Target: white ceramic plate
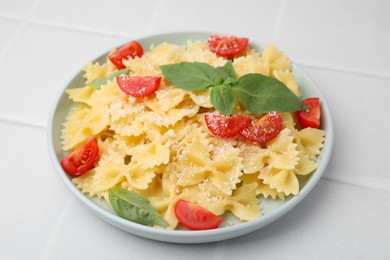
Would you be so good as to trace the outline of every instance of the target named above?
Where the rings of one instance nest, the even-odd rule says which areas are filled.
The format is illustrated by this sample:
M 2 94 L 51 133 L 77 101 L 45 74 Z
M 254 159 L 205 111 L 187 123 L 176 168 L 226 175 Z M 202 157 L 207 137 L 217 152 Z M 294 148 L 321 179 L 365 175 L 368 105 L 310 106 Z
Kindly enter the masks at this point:
M 181 243 L 203 243 L 224 240 L 244 235 L 259 229 L 267 225 L 281 217 L 298 204 L 313 188 L 317 183 L 324 172 L 330 158 L 333 144 L 333 126 L 330 112 L 326 101 L 323 95 L 319 89 L 301 69 L 295 64 L 293 64 L 293 71 L 304 98 L 309 97 L 319 97 L 321 101 L 322 116 L 321 128 L 327 132 L 325 144 L 318 159 L 320 165 L 318 169 L 306 179 L 300 181 L 301 190 L 298 196 L 290 197 L 287 200 L 259 199 L 264 212 L 264 216 L 248 222 L 240 222 L 230 215 L 223 216 L 226 219 L 219 229 L 200 231 L 176 230 L 167 230 L 145 226 L 124 219 L 117 216 L 103 201 L 85 196 L 71 181 L 60 165 L 60 161 L 65 157 L 65 153 L 61 149 L 60 139 L 62 124 L 72 104 L 63 90 L 83 86 L 85 79 L 82 77 L 83 73 L 81 69 L 79 73 L 73 77 L 61 92 L 54 105 L 49 118 L 48 131 L 48 142 L 50 155 L 59 176 L 72 193 L 88 208 L 97 216 L 117 227 L 133 234 L 141 236 L 146 238 L 168 242 Z M 210 34 L 199 32 L 194 33 L 188 32 L 181 33 L 173 33 L 150 36 L 136 40 L 147 50 L 151 44 L 157 45 L 163 42 L 168 42 L 180 45 L 185 45 L 188 40 L 194 40 L 207 41 Z M 257 49 L 260 53 L 263 50 L 262 45 L 250 41 L 250 47 Z M 105 62 L 107 52 L 95 60 L 101 63 Z

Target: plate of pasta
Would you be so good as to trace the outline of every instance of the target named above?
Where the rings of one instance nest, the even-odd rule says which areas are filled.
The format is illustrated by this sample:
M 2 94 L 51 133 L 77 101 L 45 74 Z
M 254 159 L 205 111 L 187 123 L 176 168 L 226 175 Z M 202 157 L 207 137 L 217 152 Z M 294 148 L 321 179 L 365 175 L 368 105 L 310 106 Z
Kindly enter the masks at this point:
M 178 243 L 203 243 L 223 240 L 244 235 L 264 227 L 282 216 L 295 206 L 312 190 L 323 174 L 330 158 L 333 144 L 333 128 L 330 111 L 322 92 L 305 73 L 274 45 L 260 45 L 245 37 L 199 32 L 185 32 L 156 35 L 133 40 L 108 52 L 89 62 L 70 81 L 60 93 L 50 114 L 48 132 L 49 151 L 58 175 L 75 196 L 96 215 L 113 225 L 130 233 L 155 240 Z

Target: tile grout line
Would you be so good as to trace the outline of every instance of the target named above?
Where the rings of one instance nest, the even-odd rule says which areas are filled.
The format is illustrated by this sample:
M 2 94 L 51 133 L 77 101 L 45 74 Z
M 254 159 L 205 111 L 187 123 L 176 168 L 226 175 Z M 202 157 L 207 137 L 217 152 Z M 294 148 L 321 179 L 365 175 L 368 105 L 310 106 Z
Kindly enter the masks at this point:
M 282 23 L 283 18 L 283 14 L 285 10 L 286 4 L 285 0 L 281 0 L 278 7 L 278 11 L 275 22 L 273 33 L 271 37 L 271 42 L 276 42 L 276 40 L 278 37 L 279 33 Z
M 62 209 L 59 217 L 57 221 L 50 234 L 45 246 L 44 247 L 40 256 L 39 259 L 50 259 L 49 256 L 49 252 L 50 254 L 52 248 L 55 243 L 56 235 L 58 234 L 62 224 L 65 221 L 65 217 L 69 207 L 72 205 L 73 201 L 73 196 L 69 196 L 65 203 L 64 207 Z
M 30 120 L 17 118 L 15 117 L 10 117 L 2 115 L 0 115 L 0 122 L 2 122 L 12 124 L 16 124 L 25 126 L 34 127 L 42 129 L 46 129 L 47 127 L 47 125 L 42 123 Z
M 26 19 L 21 16 L 22 15 L 8 14 L 2 13 L 1 15 L 0 13 L 0 17 L 1 19 L 16 20 L 21 21 Z
M 51 27 L 56 28 L 72 30 L 82 32 L 92 33 L 101 35 L 119 37 L 127 38 L 130 36 L 126 34 L 116 33 L 110 33 L 106 31 L 102 30 L 97 30 L 92 28 L 84 27 L 71 26 L 59 23 L 48 22 L 26 17 L 25 18 L 17 16 L 10 15 L 0 14 L 0 18 L 4 18 L 14 20 L 18 20 L 22 22 L 22 23 L 13 35 L 8 43 L 3 49 L 0 53 L 0 60 L 2 58 L 11 46 L 13 41 L 15 40 L 25 26 L 29 23 Z M 380 73 L 368 72 L 357 69 L 349 69 L 337 67 L 329 65 L 318 65 L 305 61 L 301 62 L 296 60 L 293 61 L 296 63 L 318 69 L 323 69 L 338 72 L 344 73 L 348 73 L 374 78 L 390 79 L 390 75 L 385 75 Z M 276 41 L 282 21 L 282 14 L 284 13 L 285 5 L 285 0 L 282 0 L 279 7 L 279 11 L 276 19 L 274 31 L 271 37 L 272 41 Z M 151 33 L 153 26 L 153 21 L 151 21 L 150 25 L 146 31 L 149 33 Z M 39 2 L 41 0 L 37 0 L 36 4 L 35 4 L 33 9 L 29 12 L 28 16 L 30 16 L 35 7 Z M 137 34 L 132 36 L 136 38 L 143 36 L 141 35 Z M 157 3 L 154 13 L 158 8 L 156 7 L 162 3 L 160 2 Z
M 152 19 L 150 20 L 149 25 L 145 31 L 146 31 L 146 34 L 151 34 L 153 30 L 155 22 L 157 21 L 157 17 L 159 17 L 159 10 L 162 10 L 163 4 L 161 0 L 159 0 L 155 5 L 153 11 Z
M 227 249 L 227 242 L 225 241 L 219 241 L 221 242 L 217 242 L 217 246 L 215 248 L 214 255 L 212 259 L 215 260 L 223 260 Z
M 308 62 L 294 60 L 294 64 L 295 62 L 301 66 L 305 66 L 310 67 L 314 69 L 320 69 L 332 71 L 334 72 L 345 73 L 353 74 L 359 76 L 363 76 L 372 78 L 383 79 L 390 79 L 390 75 L 381 74 L 373 73 L 369 72 L 369 73 L 362 71 L 358 69 L 348 69 L 326 65 L 316 65 L 312 63 Z
M 25 21 L 32 24 L 38 25 L 55 28 L 62 29 L 72 30 L 74 31 L 90 33 L 101 35 L 119 37 L 128 38 L 129 36 L 128 34 L 114 33 L 110 33 L 106 31 L 102 30 L 97 30 L 93 28 L 87 27 L 77 26 L 73 26 L 68 24 L 64 24 L 59 22 L 55 22 L 45 21 L 33 18 L 34 17 L 25 17 L 25 18 L 18 16 L 14 15 L 0 14 L 0 18 L 12 20 L 23 21 Z M 139 37 L 139 35 L 135 35 L 135 37 Z
M 390 191 L 380 188 L 370 186 L 366 186 L 359 184 L 354 183 L 341 180 L 337 180 L 337 179 L 323 176 L 320 178 L 328 181 L 335 182 L 343 184 L 350 185 L 361 188 L 369 189 L 379 191 L 390 193 Z
M 25 17 L 20 17 L 16 19 L 20 21 L 20 23 L 17 27 L 17 28 L 8 40 L 8 41 L 2 51 L 0 51 L 0 60 L 2 60 L 8 51 L 12 46 L 12 45 L 17 39 L 25 28 L 29 22 L 29 19 L 37 7 L 39 3 L 42 0 L 36 0 L 32 5 L 32 6 L 24 16 Z
M 7 40 L 7 42 L 3 48 L 4 49 L 0 50 L 0 61 L 4 59 L 5 56 L 8 51 L 12 46 L 14 42 L 15 42 L 22 32 L 27 25 L 28 22 L 26 20 L 22 19 L 21 18 L 20 23 L 16 28 L 16 29 Z
M 41 25 L 54 28 L 64 29 L 76 31 L 81 32 L 96 34 L 100 35 L 118 37 L 125 38 L 129 38 L 130 34 L 114 33 L 110 33 L 106 31 L 102 30 L 97 30 L 89 27 L 75 26 L 60 23 L 43 21 L 31 18 L 29 20 L 32 24 Z M 139 37 L 139 35 L 130 35 L 134 37 Z

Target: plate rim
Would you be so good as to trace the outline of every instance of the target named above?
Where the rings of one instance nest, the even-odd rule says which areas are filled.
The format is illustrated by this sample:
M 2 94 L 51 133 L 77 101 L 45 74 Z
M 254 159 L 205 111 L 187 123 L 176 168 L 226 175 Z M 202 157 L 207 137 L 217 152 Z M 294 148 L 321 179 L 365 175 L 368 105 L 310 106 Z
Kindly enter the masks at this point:
M 318 92 L 321 99 L 321 106 L 322 112 L 326 117 L 326 135 L 324 145 L 320 153 L 321 159 L 319 166 L 311 175 L 309 181 L 300 189 L 299 194 L 293 197 L 272 212 L 250 221 L 211 230 L 192 231 L 188 230 L 169 230 L 146 226 L 126 220 L 108 211 L 95 203 L 86 195 L 81 192 L 70 180 L 60 165 L 54 147 L 54 139 L 53 134 L 54 120 L 60 101 L 70 84 L 82 70 L 82 68 L 72 75 L 70 80 L 66 82 L 57 95 L 51 108 L 49 115 L 47 131 L 47 141 L 51 160 L 59 177 L 66 186 L 92 213 L 111 224 L 123 230 L 136 235 L 147 238 L 160 241 L 178 243 L 204 243 L 220 241 L 244 235 L 260 229 L 270 224 L 286 214 L 303 200 L 317 184 L 325 171 L 331 157 L 334 139 L 334 129 L 332 115 L 325 98 L 321 90 L 318 86 L 306 73 L 299 65 L 292 61 L 294 76 L 296 71 Z M 223 34 L 225 33 L 198 31 L 178 31 L 174 32 L 166 32 L 138 37 L 133 40 L 146 41 L 155 38 L 161 38 L 177 36 L 183 37 L 187 40 L 191 40 L 191 35 L 201 35 L 205 37 L 211 34 Z M 264 45 L 256 41 L 250 40 L 250 47 L 257 49 L 263 49 Z M 95 61 L 109 53 L 107 52 L 89 61 Z

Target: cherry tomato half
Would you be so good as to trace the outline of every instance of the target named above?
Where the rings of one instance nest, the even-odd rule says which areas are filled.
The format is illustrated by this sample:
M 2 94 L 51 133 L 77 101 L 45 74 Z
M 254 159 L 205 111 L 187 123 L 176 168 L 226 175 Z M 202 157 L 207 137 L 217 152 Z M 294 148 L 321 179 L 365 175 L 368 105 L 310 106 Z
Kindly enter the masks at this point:
M 252 142 L 259 143 L 264 143 L 275 138 L 279 134 L 282 129 L 283 123 L 282 119 L 279 113 L 275 111 L 273 111 L 266 114 L 241 131 L 240 134 L 248 140 Z
M 110 55 L 109 56 L 110 61 L 118 68 L 123 69 L 127 67 L 122 63 L 123 59 L 126 59 L 138 57 L 142 57 L 143 53 L 143 49 L 141 45 L 137 42 L 135 41 L 131 41 L 131 42 L 118 49 L 117 51 Z
M 246 128 L 250 122 L 250 118 L 247 116 L 231 116 L 229 117 L 221 114 L 213 113 L 209 113 L 204 116 L 206 124 L 211 133 L 217 136 L 224 138 L 232 138 L 239 135 L 240 131 Z
M 129 95 L 136 97 L 144 97 L 148 96 L 152 94 L 159 88 L 161 81 L 161 77 L 145 76 L 135 76 L 121 75 L 121 76 L 116 77 L 118 85 L 123 92 Z
M 247 46 L 249 42 L 249 38 L 238 38 L 234 36 L 218 35 L 211 35 L 209 38 L 208 43 L 210 51 L 214 52 L 215 53 L 220 56 L 227 57 L 232 57 L 244 51 Z
M 198 205 L 181 199 L 175 205 L 175 213 L 178 220 L 180 224 L 192 230 L 201 230 L 214 229 L 218 227 L 222 222 L 223 218 L 214 214 L 206 209 Z
M 309 109 L 310 110 L 306 110 L 298 111 L 297 114 L 297 118 L 300 124 L 303 128 L 305 128 L 309 127 L 319 129 L 320 127 L 320 120 L 321 114 L 320 103 L 320 99 L 318 98 L 308 98 L 302 101 Z
M 73 176 L 78 176 L 83 174 L 89 170 L 93 167 L 98 158 L 99 150 L 98 144 L 96 138 L 93 138 L 78 149 L 72 152 L 64 158 L 61 162 L 61 166 L 63 167 L 64 171 Z

